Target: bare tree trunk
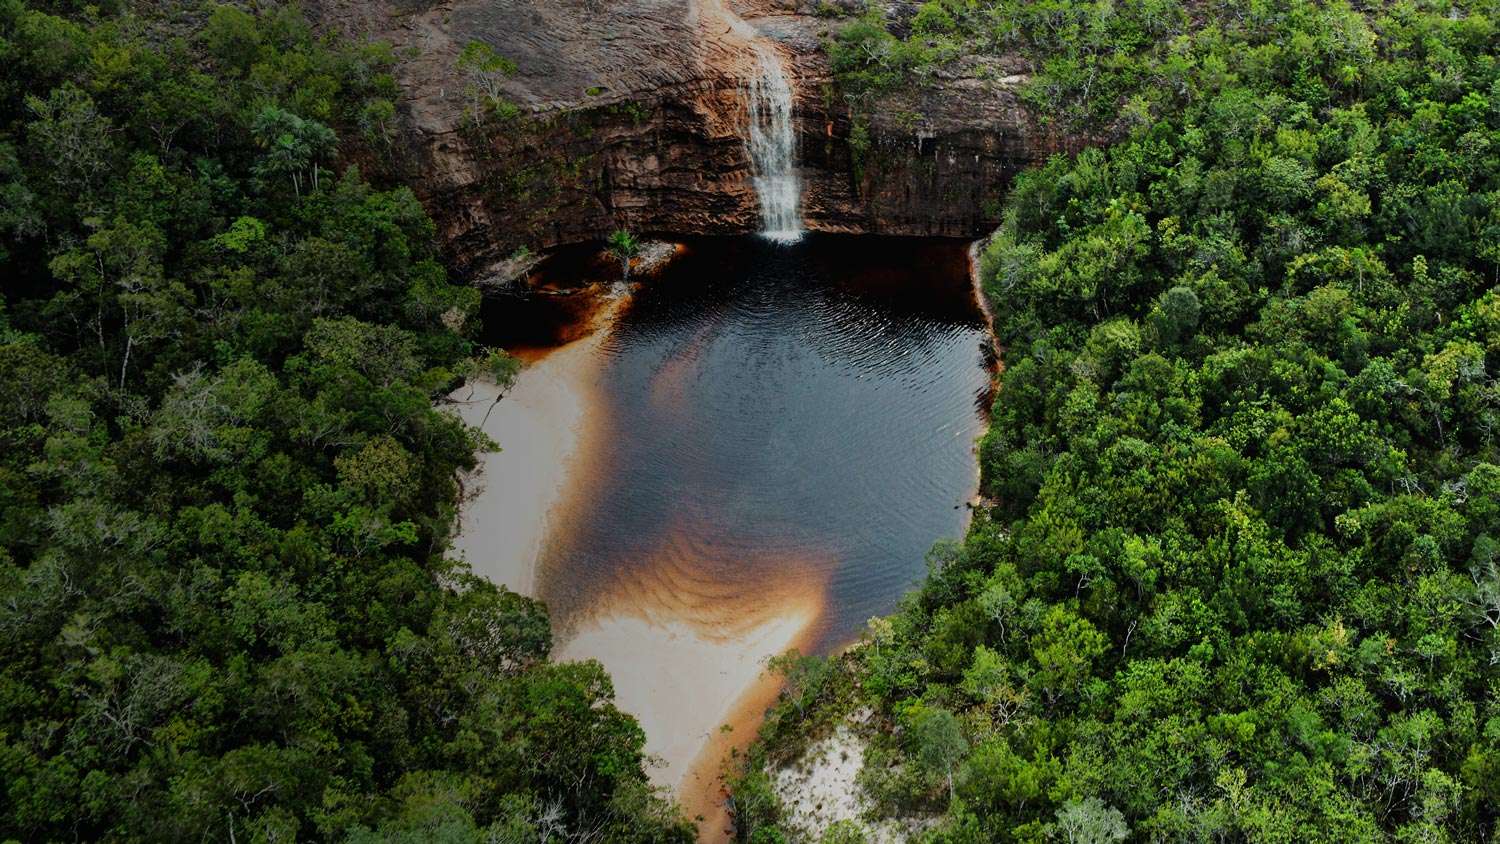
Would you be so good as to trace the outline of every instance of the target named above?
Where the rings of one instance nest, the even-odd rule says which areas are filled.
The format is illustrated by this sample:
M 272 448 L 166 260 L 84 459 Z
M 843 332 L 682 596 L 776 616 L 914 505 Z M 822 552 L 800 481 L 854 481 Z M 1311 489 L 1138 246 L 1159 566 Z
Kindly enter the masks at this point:
M 497 394 L 496 398 L 492 402 L 478 427 L 482 430 L 488 419 L 494 408 L 504 396 L 503 392 Z
M 126 344 L 120 372 L 119 387 L 122 391 L 124 389 L 127 371 L 133 347 L 133 339 L 127 329 Z

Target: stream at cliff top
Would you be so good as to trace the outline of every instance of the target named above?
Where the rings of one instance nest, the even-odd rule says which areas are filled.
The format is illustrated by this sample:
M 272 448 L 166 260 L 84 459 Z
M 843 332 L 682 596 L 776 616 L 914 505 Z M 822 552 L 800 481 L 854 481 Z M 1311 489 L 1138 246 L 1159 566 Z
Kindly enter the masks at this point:
M 511 348 L 532 362 L 484 426 L 504 451 L 486 458 L 474 497 L 466 504 L 458 547 L 477 572 L 548 602 L 560 658 L 599 658 L 614 677 L 619 705 L 642 720 L 649 752 L 664 760 L 652 778 L 675 789 L 691 812 L 713 807 L 719 755 L 731 744 L 744 744 L 776 688 L 760 675 L 765 657 L 793 647 L 826 654 L 854 640 L 870 617 L 887 613 L 925 574 L 924 555 L 935 540 L 962 536 L 978 476 L 973 452 L 989 382 L 984 326 L 969 284 L 965 244 L 953 241 L 810 235 L 791 245 L 751 237 L 689 240 L 671 263 L 624 298 L 556 291 L 611 271 L 593 248 L 565 251 L 544 265 L 528 294 L 493 296 L 486 303 L 486 342 Z M 476 423 L 491 403 L 481 394 L 462 411 Z

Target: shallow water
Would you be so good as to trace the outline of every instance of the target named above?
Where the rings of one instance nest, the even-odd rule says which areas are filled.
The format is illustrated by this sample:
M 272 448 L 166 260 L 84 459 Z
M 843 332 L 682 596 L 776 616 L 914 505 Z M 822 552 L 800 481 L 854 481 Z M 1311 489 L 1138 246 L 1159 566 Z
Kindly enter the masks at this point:
M 530 395 L 546 395 L 545 379 L 570 380 L 571 418 L 486 428 L 504 448 L 526 452 L 566 427 L 568 467 L 549 493 L 554 496 L 534 556 L 534 592 L 551 606 L 562 658 L 598 657 L 615 676 L 621 705 L 641 717 L 651 750 L 665 760 L 657 781 L 676 787 L 691 809 L 711 784 L 718 724 L 752 718 L 763 657 L 790 647 L 827 653 L 855 639 L 869 617 L 888 613 L 925 573 L 924 555 L 935 540 L 961 536 L 977 480 L 973 450 L 989 380 L 983 324 L 969 284 L 964 243 L 946 241 L 810 235 L 794 245 L 754 237 L 689 241 L 678 258 L 623 302 L 603 303 L 587 295 L 530 294 L 522 301 L 500 297 L 487 304 L 488 341 L 521 350 L 536 363 L 506 402 L 519 414 Z M 559 256 L 538 280 L 553 288 L 609 270 L 584 249 Z M 479 572 L 511 570 L 488 564 L 504 543 L 480 527 L 466 529 L 459 545 Z M 525 486 L 529 477 L 488 477 L 486 485 Z M 590 314 L 601 326 L 585 340 L 574 340 Z

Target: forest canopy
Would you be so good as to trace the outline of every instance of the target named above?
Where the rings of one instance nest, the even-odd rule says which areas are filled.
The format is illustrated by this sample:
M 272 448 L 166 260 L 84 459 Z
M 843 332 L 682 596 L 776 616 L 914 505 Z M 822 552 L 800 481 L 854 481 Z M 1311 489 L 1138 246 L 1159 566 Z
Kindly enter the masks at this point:
M 928 583 L 833 671 L 797 666 L 794 689 L 772 714 L 735 793 L 744 840 L 781 841 L 780 812 L 756 764 L 789 756 L 848 711 L 873 706 L 881 723 L 862 775 L 882 814 L 929 818 L 928 842 L 1073 840 L 1476 841 L 1500 839 L 1500 249 L 1500 11 L 1492 2 L 1404 2 L 1368 6 L 1283 0 L 1214 4 L 930 0 L 903 21 L 872 15 L 843 30 L 833 54 L 845 94 L 866 98 L 970 53 L 1015 51 L 1037 68 L 1025 92 L 1036 119 L 1107 128 L 1119 141 L 1022 174 L 1009 195 L 1003 225 L 983 251 L 981 273 L 1006 363 L 981 455 L 986 506 L 963 543 L 935 549 Z
M 433 404 L 489 355 L 472 342 L 479 293 L 449 282 L 435 252 L 434 227 L 409 189 L 371 186 L 344 155 L 385 156 L 396 99 L 389 48 L 317 38 L 294 7 L 169 4 L 137 15 L 124 5 L 0 0 L 0 513 L 0 840 L 688 841 L 691 829 L 645 782 L 640 726 L 613 706 L 611 683 L 597 663 L 551 664 L 549 620 L 542 605 L 491 585 L 444 555 L 457 499 L 456 472 L 472 466 L 481 436 Z
M 829 51 L 839 89 L 859 109 L 968 57 L 1020 56 L 1034 69 L 1021 93 L 1032 118 L 1112 141 L 1020 176 L 980 265 L 1006 363 L 980 452 L 985 500 L 965 541 L 934 548 L 929 581 L 839 663 L 785 656 L 774 665 L 790 680 L 751 760 L 786 754 L 857 707 L 875 713 L 863 782 L 881 814 L 921 818 L 928 842 L 1186 840 L 1442 842 L 1500 840 L 1500 10 L 1492 0 L 1414 2 L 929 0 L 894 18 L 867 14 L 843 25 Z M 690 841 L 693 832 L 644 778 L 641 735 L 597 663 L 552 664 L 550 623 L 542 605 L 489 584 L 446 555 L 463 471 L 487 443 L 435 403 L 495 356 L 474 341 L 479 294 L 447 279 L 428 217 L 408 188 L 370 182 L 353 162 L 390 156 L 397 96 L 389 48 L 318 37 L 293 7 L 0 0 L 0 786 L 0 840 Z M 785 839 L 775 798 L 754 766 L 735 786 L 739 836 L 763 844 Z

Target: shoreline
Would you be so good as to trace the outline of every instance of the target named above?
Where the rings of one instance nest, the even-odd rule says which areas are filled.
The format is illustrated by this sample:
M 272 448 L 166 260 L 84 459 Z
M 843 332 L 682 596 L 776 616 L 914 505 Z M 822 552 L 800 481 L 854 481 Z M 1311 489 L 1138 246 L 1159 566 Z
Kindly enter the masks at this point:
M 571 609 L 564 605 L 553 617 L 553 661 L 598 660 L 613 678 L 615 706 L 637 718 L 644 733 L 650 781 L 670 794 L 690 819 L 697 818 L 699 842 L 729 841 L 731 825 L 722 776 L 734 750 L 748 746 L 781 689 L 781 679 L 766 671 L 766 660 L 794 648 L 809 653 L 824 620 L 828 583 L 798 578 L 727 602 L 709 598 L 723 590 L 692 588 L 701 578 L 691 565 L 671 569 L 683 582 L 631 583 Z M 493 383 L 466 385 L 449 396 L 459 416 L 475 426 L 488 414 L 483 430 L 501 449 L 480 455 L 479 465 L 462 479 L 466 487 L 453 548 L 478 575 L 539 600 L 549 589 L 542 555 L 548 541 L 585 513 L 590 455 L 608 445 L 599 440 L 610 421 L 601 417 L 601 381 L 608 356 L 600 350 L 632 298 L 629 293 L 611 295 L 601 282 L 584 295 L 593 297 L 565 342 L 554 347 L 517 349 L 527 363 L 512 389 L 496 404 Z M 998 369 L 998 347 L 977 272 L 980 240 L 967 249 L 969 282 L 988 348 L 994 352 L 991 384 Z M 681 374 L 668 367 L 651 380 L 664 402 L 679 397 Z M 684 250 L 680 245 L 664 245 L 636 270 L 643 276 Z M 979 499 L 979 466 L 976 452 L 970 501 Z M 672 549 L 654 549 L 650 559 L 671 559 Z M 975 450 L 988 425 L 980 424 L 970 448 Z M 965 507 L 964 532 L 972 519 L 973 506 Z M 827 566 L 809 565 L 788 570 L 832 570 Z M 833 652 L 858 646 L 858 636 Z
M 983 318 L 990 378 L 978 431 L 972 444 L 974 472 L 972 488 L 973 492 L 966 506 L 963 535 L 967 536 L 972 525 L 974 512 L 987 503 L 983 493 L 983 470 L 980 451 L 981 444 L 989 432 L 992 420 L 991 410 L 998 395 L 1005 366 L 1003 348 L 995 331 L 993 312 L 984 290 L 981 269 L 981 253 L 991 240 L 992 235 L 973 240 L 967 249 L 969 278 L 975 304 Z
M 669 790 L 690 819 L 702 815 L 699 841 L 725 840 L 717 832 L 727 817 L 721 797 L 720 762 L 731 746 L 748 743 L 762 715 L 779 690 L 779 683 L 765 671 L 766 660 L 802 644 L 821 613 L 816 601 L 804 600 L 800 605 L 790 604 L 745 630 L 726 637 L 713 636 L 688 618 L 661 618 L 629 608 L 584 620 L 558 649 L 554 658 L 563 661 L 597 659 L 614 679 L 616 706 L 638 718 L 647 738 L 646 752 L 654 759 L 647 772 L 654 784 Z
M 597 363 L 596 352 L 608 334 L 608 329 L 628 301 L 628 295 L 607 299 L 590 317 L 586 328 L 575 339 L 547 352 L 520 354 L 526 362 L 511 389 L 498 400 L 494 382 L 480 378 L 449 395 L 455 413 L 469 425 L 479 427 L 500 449 L 481 453 L 476 468 L 461 477 L 464 488 L 452 549 L 469 564 L 474 573 L 527 597 L 540 598 L 538 569 L 542 547 L 555 511 L 573 484 L 574 467 L 584 440 L 588 398 Z

